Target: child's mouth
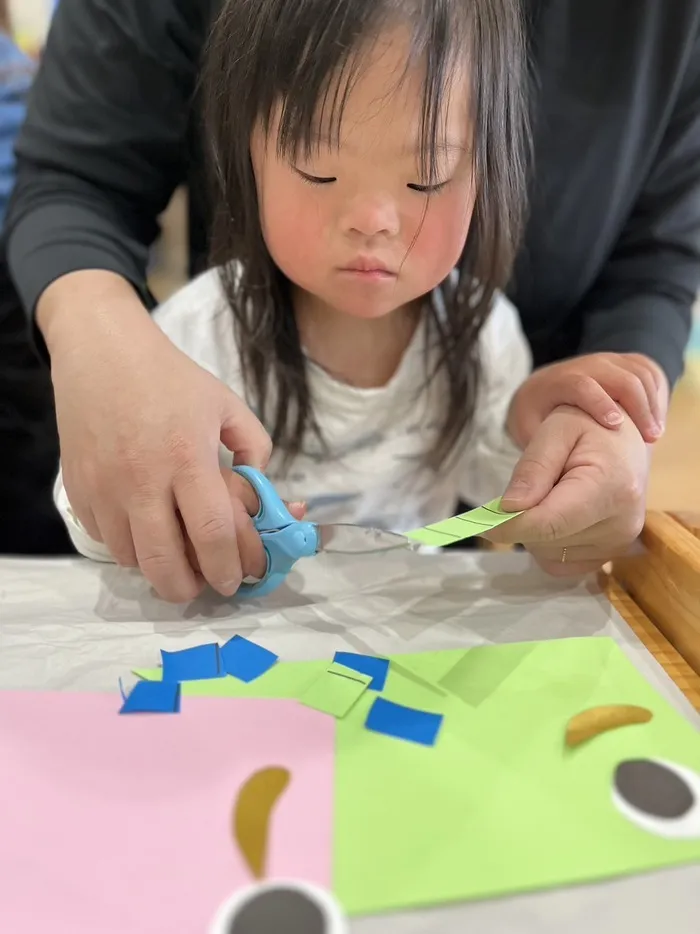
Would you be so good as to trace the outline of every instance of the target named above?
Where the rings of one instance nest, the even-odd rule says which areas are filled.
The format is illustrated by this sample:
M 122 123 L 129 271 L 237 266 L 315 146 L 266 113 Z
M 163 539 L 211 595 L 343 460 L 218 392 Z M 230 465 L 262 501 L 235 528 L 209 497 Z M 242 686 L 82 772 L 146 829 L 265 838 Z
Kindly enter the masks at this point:
M 372 281 L 390 281 L 396 278 L 396 274 L 389 269 L 387 265 L 377 258 L 371 257 L 359 257 L 346 266 L 340 269 L 341 273 L 357 278 Z

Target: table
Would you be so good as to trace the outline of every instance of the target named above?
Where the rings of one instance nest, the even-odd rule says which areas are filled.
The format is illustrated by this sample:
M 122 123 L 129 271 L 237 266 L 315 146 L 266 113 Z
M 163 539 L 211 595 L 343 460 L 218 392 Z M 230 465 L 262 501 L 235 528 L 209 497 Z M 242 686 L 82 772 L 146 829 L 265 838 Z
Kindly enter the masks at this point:
M 383 653 L 455 648 L 477 644 L 609 634 L 665 697 L 700 728 L 700 717 L 684 694 L 646 649 L 632 627 L 657 646 L 691 681 L 695 673 L 648 620 L 614 578 L 573 583 L 546 578 L 523 553 L 457 552 L 429 555 L 394 552 L 378 560 L 365 557 L 351 560 L 325 555 L 297 564 L 284 588 L 259 605 L 237 605 L 209 594 L 183 609 L 157 601 L 137 574 L 73 559 L 27 561 L 8 559 L 0 561 L 0 687 L 116 691 L 117 679 L 133 667 L 158 664 L 160 648 L 172 650 L 215 638 L 222 642 L 238 631 L 275 650 L 288 661 L 331 656 L 336 649 Z M 700 901 L 700 865 L 595 885 L 354 921 L 351 934 L 554 934 L 583 934 L 595 928 L 601 934 L 618 934 L 622 930 L 645 934 L 696 932 Z M 610 601 L 631 618 L 627 623 Z
M 652 622 L 658 634 L 682 659 L 682 669 L 671 675 L 698 709 L 700 709 L 700 515 L 691 513 L 673 513 L 649 512 L 641 538 L 641 547 L 638 553 L 616 560 L 613 570 L 614 579 L 634 601 L 627 605 L 634 615 L 634 605 Z

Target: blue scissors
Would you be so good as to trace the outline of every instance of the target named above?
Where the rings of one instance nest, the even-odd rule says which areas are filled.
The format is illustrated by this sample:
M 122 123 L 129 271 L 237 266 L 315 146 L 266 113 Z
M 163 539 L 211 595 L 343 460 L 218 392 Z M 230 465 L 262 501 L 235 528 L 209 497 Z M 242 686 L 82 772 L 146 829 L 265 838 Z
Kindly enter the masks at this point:
M 238 592 L 244 597 L 258 597 L 266 595 L 281 585 L 298 559 L 315 555 L 322 551 L 351 555 L 376 553 L 400 549 L 415 550 L 420 546 L 400 534 L 348 524 L 335 524 L 323 525 L 303 520 L 297 520 L 291 515 L 272 484 L 264 474 L 254 468 L 246 466 L 234 466 L 233 471 L 248 481 L 255 491 L 260 503 L 258 513 L 253 518 L 254 526 L 260 535 L 267 559 L 266 573 L 258 582 L 242 584 Z

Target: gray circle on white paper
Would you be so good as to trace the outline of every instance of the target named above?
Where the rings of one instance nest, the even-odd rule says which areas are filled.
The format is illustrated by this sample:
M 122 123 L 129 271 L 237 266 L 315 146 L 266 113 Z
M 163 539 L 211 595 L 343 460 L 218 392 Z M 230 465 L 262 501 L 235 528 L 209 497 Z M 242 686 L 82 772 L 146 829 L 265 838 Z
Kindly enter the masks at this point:
M 236 915 L 229 922 L 225 934 L 327 934 L 328 930 L 324 913 L 315 902 L 302 892 L 289 888 L 275 888 L 261 892 L 242 905 Z
M 661 759 L 632 760 L 619 765 L 613 780 L 612 797 L 615 807 L 629 821 L 646 832 L 669 839 L 700 839 L 700 775 L 687 767 Z M 659 767 L 660 771 L 646 767 L 645 763 Z M 688 790 L 684 793 L 680 791 L 681 784 Z M 667 800 L 663 800 L 666 792 L 671 792 Z M 655 789 L 649 787 L 659 781 Z M 671 776 L 680 781 L 678 786 Z M 652 797 L 660 800 L 652 802 Z M 669 787 L 664 790 L 666 781 Z M 621 771 L 623 765 L 628 767 Z

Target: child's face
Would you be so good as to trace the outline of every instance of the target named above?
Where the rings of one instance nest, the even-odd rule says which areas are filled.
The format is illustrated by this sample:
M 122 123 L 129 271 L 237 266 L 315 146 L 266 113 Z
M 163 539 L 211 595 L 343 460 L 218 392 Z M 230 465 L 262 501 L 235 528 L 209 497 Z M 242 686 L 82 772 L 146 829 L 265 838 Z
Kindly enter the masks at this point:
M 268 140 L 260 129 L 253 134 L 251 152 L 265 240 L 274 262 L 292 282 L 339 312 L 363 318 L 381 317 L 425 294 L 443 281 L 457 262 L 465 243 L 474 204 L 474 193 L 466 76 L 456 74 L 440 115 L 436 182 L 447 184 L 428 195 L 415 188 L 429 181 L 420 175 L 419 139 L 423 73 L 414 68 L 399 85 L 406 61 L 406 41 L 399 32 L 378 43 L 350 93 L 343 116 L 339 149 L 322 141 L 309 158 L 301 157 L 293 164 L 276 155 L 277 123 L 273 123 Z

